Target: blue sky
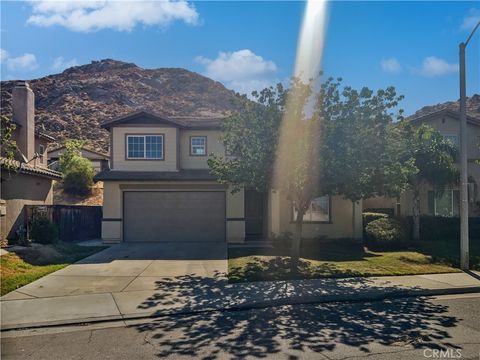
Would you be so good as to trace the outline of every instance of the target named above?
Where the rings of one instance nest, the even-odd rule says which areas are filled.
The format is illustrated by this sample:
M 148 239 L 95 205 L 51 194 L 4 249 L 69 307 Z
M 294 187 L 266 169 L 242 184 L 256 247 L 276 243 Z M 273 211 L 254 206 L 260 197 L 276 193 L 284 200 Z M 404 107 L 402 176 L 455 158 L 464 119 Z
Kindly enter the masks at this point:
M 111 58 L 135 63 L 144 68 L 171 67 L 183 67 L 211 77 L 240 92 L 245 92 L 288 79 L 293 70 L 299 29 L 302 22 L 305 3 L 298 1 L 230 2 L 214 1 L 184 2 L 129 2 L 121 1 L 79 2 L 39 1 L 35 2 L 1 1 L 1 44 L 2 54 L 1 79 L 31 79 L 60 72 L 66 67 L 106 58 Z M 374 89 L 393 85 L 406 97 L 402 105 L 408 115 L 421 107 L 458 98 L 458 43 L 466 39 L 474 22 L 480 20 L 480 7 L 477 2 L 390 2 L 337 1 L 329 3 L 329 16 L 322 68 L 326 74 L 343 78 L 345 83 L 357 88 L 367 86 Z M 480 93 L 480 30 L 473 39 L 468 48 L 468 94 Z

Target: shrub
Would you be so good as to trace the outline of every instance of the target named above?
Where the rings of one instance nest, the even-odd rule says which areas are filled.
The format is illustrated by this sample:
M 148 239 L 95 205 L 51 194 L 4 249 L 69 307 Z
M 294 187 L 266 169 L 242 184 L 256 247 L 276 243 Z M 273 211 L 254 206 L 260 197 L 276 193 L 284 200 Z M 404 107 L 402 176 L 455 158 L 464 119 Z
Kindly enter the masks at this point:
M 386 218 L 390 217 L 388 215 L 384 213 L 372 212 L 364 212 L 362 213 L 363 225 L 363 237 L 365 240 L 366 236 L 366 226 L 371 222 L 380 219 Z
M 83 196 L 90 194 L 93 183 L 94 170 L 89 160 L 80 156 L 76 156 L 72 158 L 67 171 L 64 173 L 63 184 L 64 191 L 71 194 Z
M 420 239 L 424 241 L 454 241 L 460 238 L 460 221 L 459 217 L 424 216 L 420 216 Z M 480 239 L 480 218 L 470 217 L 469 220 L 469 234 L 471 239 Z
M 278 235 L 272 234 L 270 239 L 272 242 L 274 247 L 278 249 L 290 249 L 292 245 L 292 238 L 293 234 L 291 232 L 287 231 L 280 234 Z
M 409 229 L 408 223 L 405 219 L 393 218 L 380 218 L 369 223 L 365 229 L 367 246 L 372 249 L 385 250 L 389 250 L 398 249 L 406 246 L 408 239 Z
M 365 228 L 369 223 L 378 219 L 386 218 L 390 217 L 388 215 L 384 213 L 368 212 L 364 212 L 363 214 L 362 212 L 363 224 Z
M 32 238 L 34 242 L 42 244 L 50 244 L 56 242 L 58 239 L 58 229 L 56 225 L 50 221 L 48 217 L 44 215 L 35 215 L 31 221 L 30 238 Z

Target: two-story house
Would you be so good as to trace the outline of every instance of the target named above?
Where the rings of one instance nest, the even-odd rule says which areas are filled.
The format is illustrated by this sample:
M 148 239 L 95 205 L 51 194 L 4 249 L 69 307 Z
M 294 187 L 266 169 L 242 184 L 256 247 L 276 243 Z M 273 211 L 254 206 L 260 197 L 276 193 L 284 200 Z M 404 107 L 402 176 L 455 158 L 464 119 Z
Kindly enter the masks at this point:
M 210 153 L 226 156 L 224 146 L 219 139 L 222 129 L 222 119 L 180 118 L 168 118 L 145 111 L 140 111 L 102 124 L 110 132 L 110 170 L 97 173 L 95 180 L 104 182 L 102 237 L 105 242 L 184 241 L 196 241 L 243 242 L 247 239 L 265 238 L 272 235 L 294 230 L 293 210 L 285 195 L 273 189 L 264 194 L 246 189 L 232 194 L 226 186 L 219 183 L 209 172 L 207 161 Z M 352 203 L 338 196 L 330 197 L 326 196 L 315 199 L 305 217 L 304 233 L 306 237 L 351 238 L 361 236 L 353 231 Z M 356 228 L 361 234 L 361 204 L 357 204 Z
M 7 159 L 3 155 L 0 157 L 1 175 L 1 213 L 0 224 L 2 240 L 15 238 L 18 228 L 24 224 L 25 220 L 24 205 L 51 205 L 53 201 L 53 181 L 62 179 L 61 173 L 48 169 L 47 164 L 47 145 L 55 140 L 47 134 L 35 130 L 35 97 L 27 82 L 20 82 L 12 89 L 12 123 L 16 126 L 11 138 L 16 142 L 17 148 L 14 159 Z
M 471 116 L 467 116 L 467 150 L 469 185 L 469 216 L 480 216 L 480 163 L 480 119 Z M 429 215 L 453 217 L 459 216 L 459 206 L 460 202 L 459 185 L 454 185 L 450 187 L 441 195 L 437 195 L 431 185 L 425 184 L 422 188 L 420 194 L 420 213 L 423 215 Z M 426 124 L 436 129 L 447 139 L 458 147 L 460 143 L 460 128 L 459 113 L 445 107 L 444 109 L 408 119 L 414 125 Z M 363 204 L 364 210 L 373 211 L 378 210 L 383 211 L 387 211 L 393 214 L 403 216 L 411 216 L 413 212 L 413 197 L 411 192 L 407 191 L 399 200 L 386 197 L 381 197 L 364 200 Z

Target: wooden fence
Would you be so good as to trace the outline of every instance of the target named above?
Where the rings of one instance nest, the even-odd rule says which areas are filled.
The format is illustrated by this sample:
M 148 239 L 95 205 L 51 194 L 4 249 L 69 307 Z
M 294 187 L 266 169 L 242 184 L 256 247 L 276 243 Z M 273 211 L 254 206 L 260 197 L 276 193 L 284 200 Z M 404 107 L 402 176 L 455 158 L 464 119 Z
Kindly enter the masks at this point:
M 87 206 L 65 205 L 25 205 L 25 227 L 28 231 L 31 220 L 36 213 L 45 213 L 50 219 L 50 220 L 58 226 L 59 234 L 59 239 L 66 242 L 72 242 L 93 239 L 97 239 L 101 238 L 101 230 L 102 210 L 102 206 Z

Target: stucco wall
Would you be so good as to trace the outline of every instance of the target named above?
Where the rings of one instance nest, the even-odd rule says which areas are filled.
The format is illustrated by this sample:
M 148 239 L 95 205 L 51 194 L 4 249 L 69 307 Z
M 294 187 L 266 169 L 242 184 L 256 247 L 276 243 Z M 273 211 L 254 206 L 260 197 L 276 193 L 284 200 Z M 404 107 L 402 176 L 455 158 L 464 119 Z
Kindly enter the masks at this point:
M 353 217 L 353 211 L 352 202 L 339 196 L 332 196 L 331 203 L 331 223 L 303 223 L 303 238 L 314 238 L 324 236 L 330 238 L 361 238 L 362 234 L 362 206 L 361 202 L 355 205 L 355 228 L 356 232 L 354 234 Z M 295 225 L 292 218 L 292 210 L 291 205 L 286 196 L 278 192 L 269 195 L 269 232 L 278 235 L 287 232 L 295 232 Z
M 113 144 L 111 162 L 111 166 L 113 170 L 152 171 L 177 171 L 177 135 L 178 129 L 174 127 L 158 126 L 150 126 L 148 127 L 115 127 L 111 129 L 111 135 L 113 138 Z M 150 160 L 126 159 L 126 134 L 164 134 L 164 160 Z
M 180 130 L 180 167 L 184 169 L 208 169 L 207 159 L 209 154 L 213 153 L 217 155 L 225 155 L 225 150 L 223 144 L 219 141 L 219 137 L 222 131 L 204 130 Z M 190 136 L 207 136 L 207 150 L 205 156 L 192 156 L 190 153 Z
M 190 190 L 197 191 L 207 191 L 213 188 L 225 190 L 225 187 L 215 182 L 115 182 L 109 181 L 104 183 L 103 211 L 102 232 L 102 237 L 105 242 L 119 242 L 123 241 L 122 227 L 123 215 L 123 191 L 177 191 L 181 190 L 186 191 Z M 243 191 L 233 194 L 226 189 L 226 230 L 228 242 L 240 242 L 244 240 L 245 236 L 245 230 L 244 221 L 237 221 L 244 216 L 244 200 Z
M 443 116 L 426 121 L 422 122 L 436 129 L 444 135 L 455 135 L 460 136 L 460 124 L 459 120 L 452 118 L 448 116 Z M 480 126 L 467 123 L 467 149 L 468 159 L 480 159 L 480 150 L 479 146 L 480 138 Z
M 2 171 L 1 196 L 6 202 L 6 215 L 1 217 L 2 224 L 1 228 L 6 230 L 4 234 L 2 234 L 2 238 L 15 238 L 18 227 L 24 224 L 24 205 L 49 205 L 53 203 L 53 181 L 45 178 L 23 174 L 13 174 L 10 178 L 6 172 Z

